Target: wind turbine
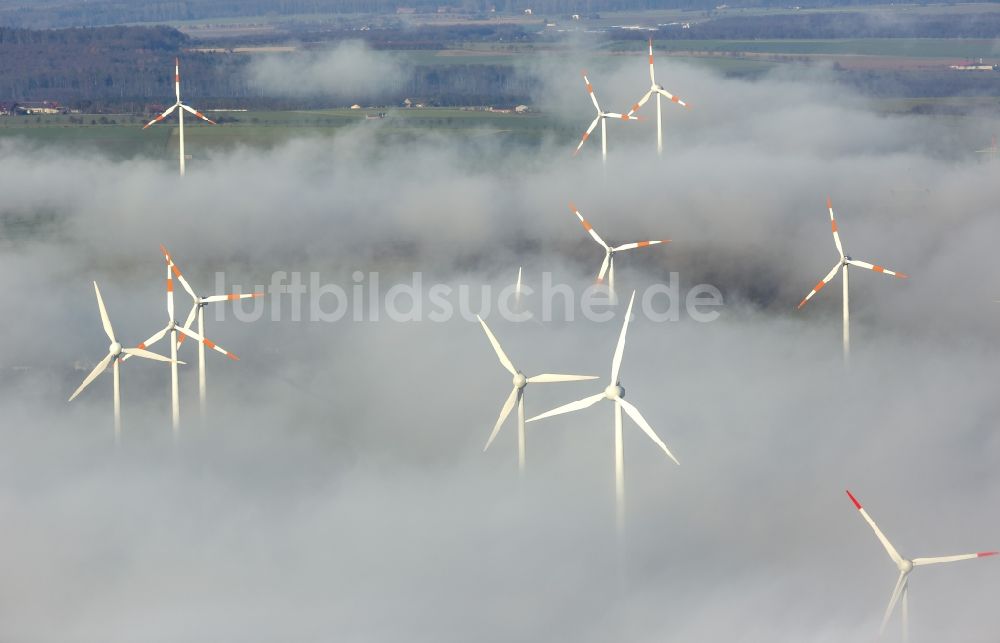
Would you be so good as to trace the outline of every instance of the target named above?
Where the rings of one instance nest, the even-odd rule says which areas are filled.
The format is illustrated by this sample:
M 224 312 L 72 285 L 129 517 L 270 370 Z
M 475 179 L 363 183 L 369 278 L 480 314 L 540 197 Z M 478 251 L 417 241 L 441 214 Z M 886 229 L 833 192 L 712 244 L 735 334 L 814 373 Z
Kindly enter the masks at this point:
M 662 137 L 662 129 L 661 98 L 664 97 L 677 104 L 688 109 L 690 106 L 678 97 L 665 90 L 662 86 L 657 84 L 655 80 L 653 48 L 652 47 L 652 39 L 649 39 L 649 72 L 651 85 L 649 89 L 638 102 L 633 105 L 627 116 L 632 116 L 654 95 L 656 96 L 657 118 L 657 148 L 658 154 L 662 155 L 663 148 Z
M 183 103 L 180 96 L 180 86 L 179 59 L 175 57 L 175 90 L 176 102 L 164 112 L 157 116 L 142 128 L 145 129 L 163 120 L 174 111 L 178 108 L 179 138 L 179 172 L 182 178 L 185 174 L 185 150 L 184 127 L 184 119 L 183 112 L 186 111 L 198 118 L 214 125 L 216 123 L 198 111 Z
M 597 115 L 584 134 L 573 155 L 578 154 L 584 143 L 589 139 L 590 135 L 599 122 L 601 126 L 602 150 L 602 162 L 606 163 L 607 153 L 606 130 L 606 120 L 610 118 L 624 120 L 640 120 L 639 117 L 629 114 L 623 114 L 611 112 L 604 112 L 601 108 L 596 98 L 593 87 L 588 78 L 585 71 L 583 75 L 587 90 L 596 109 Z
M 197 317 L 197 334 L 204 338 L 204 306 L 213 303 L 260 297 L 264 296 L 264 292 L 244 293 L 232 293 L 202 297 L 196 294 L 172 260 L 166 248 L 161 244 L 160 248 L 172 273 L 193 300 L 193 306 L 182 328 L 188 329 Z M 198 347 L 199 396 L 201 413 L 204 417 L 206 405 L 206 387 L 205 347 L 209 347 L 235 360 L 239 360 L 236 356 L 224 350 L 207 340 L 200 340 Z M 178 339 L 178 348 L 183 342 L 185 337 L 183 333 Z
M 980 150 L 976 150 L 977 153 L 982 154 L 988 154 L 989 161 L 988 162 L 992 164 L 996 159 L 998 149 L 996 136 L 994 135 L 992 138 L 990 147 Z
M 178 345 L 178 333 L 188 337 L 237 361 L 238 358 L 199 333 L 192 330 L 187 325 L 181 326 L 176 324 L 173 293 L 173 275 L 180 275 L 169 256 L 165 252 L 166 264 L 166 284 L 168 320 L 166 326 L 138 346 L 139 349 L 144 349 L 156 343 L 169 333 L 170 337 L 171 359 L 176 360 Z M 178 375 L 175 361 L 171 369 L 171 393 L 172 427 L 176 438 L 179 427 L 179 404 Z
M 845 254 L 839 235 L 838 228 L 834 215 L 831 201 L 828 197 L 827 204 L 831 220 L 831 228 L 834 242 L 840 258 L 828 274 L 819 282 L 813 288 L 798 305 L 799 310 L 816 294 L 826 286 L 834 277 L 838 270 L 842 270 L 843 288 L 843 350 L 845 363 L 849 360 L 850 344 L 848 266 L 854 266 L 901 278 L 908 278 L 906 274 L 889 270 L 882 266 L 856 260 Z
M 847 494 L 862 516 L 872 529 L 899 571 L 899 575 L 881 624 L 880 635 L 884 630 L 897 603 L 901 602 L 902 631 L 904 643 L 908 638 L 908 579 L 914 568 L 933 564 L 948 563 L 978 558 L 994 556 L 1000 552 L 985 552 L 929 558 L 904 559 L 889 541 L 853 494 L 847 489 Z
M 516 369 L 483 319 L 477 316 L 501 364 L 513 377 L 513 388 L 502 408 L 497 421 L 484 447 L 484 452 L 490 447 L 504 422 L 516 404 L 518 408 L 518 460 L 519 472 L 523 474 L 525 467 L 525 445 L 524 390 L 529 383 L 550 383 L 589 380 L 597 379 L 597 376 L 592 376 L 553 374 L 546 373 L 530 377 L 526 377 L 522 372 Z
M 137 348 L 124 348 L 116 338 L 98 286 L 95 280 L 94 287 L 102 324 L 105 332 L 111 342 L 107 354 L 95 367 L 70 397 L 68 401 L 72 401 L 92 382 L 111 365 L 113 365 L 114 428 L 116 442 L 120 441 L 121 429 L 119 360 L 132 355 L 158 361 L 170 362 L 176 367 L 176 359 L 172 359 L 145 350 L 141 347 Z
M 651 240 L 628 243 L 613 247 L 608 245 L 600 236 L 589 222 L 579 211 L 572 201 L 568 205 L 580 221 L 583 227 L 590 235 L 605 251 L 605 257 L 597 277 L 597 282 L 603 282 L 606 273 L 608 277 L 609 291 L 614 296 L 614 257 L 617 252 L 671 242 L 668 240 Z
M 601 392 L 594 395 L 559 407 L 531 418 L 526 422 L 533 422 L 541 419 L 587 408 L 605 399 L 614 403 L 614 445 L 616 508 L 616 523 L 619 534 L 624 532 L 624 453 L 622 429 L 622 410 L 624 410 L 648 437 L 665 452 L 668 457 L 679 465 L 677 460 L 634 405 L 625 400 L 625 391 L 621 384 L 619 377 L 627 330 L 635 297 L 633 290 L 612 362 L 610 384 Z

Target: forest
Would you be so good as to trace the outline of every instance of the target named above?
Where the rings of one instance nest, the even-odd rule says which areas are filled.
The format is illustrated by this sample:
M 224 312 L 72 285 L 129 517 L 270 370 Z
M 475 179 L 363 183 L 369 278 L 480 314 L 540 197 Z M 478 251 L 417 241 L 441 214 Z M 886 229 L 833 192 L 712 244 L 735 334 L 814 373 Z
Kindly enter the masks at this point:
M 676 8 L 681 9 L 711 10 L 723 3 L 718 0 L 172 0 L 0 0 L 0 26 L 35 28 L 51 28 L 75 26 L 100 26 L 133 23 L 155 23 L 263 16 L 285 16 L 328 14 L 393 14 L 400 8 L 408 8 L 416 12 L 433 13 L 442 7 L 469 14 L 485 14 L 493 10 L 502 15 L 520 14 L 530 7 L 536 15 L 559 16 L 619 11 L 635 11 Z M 863 0 L 795 0 L 794 5 L 806 7 L 862 6 L 872 4 Z M 788 7 L 791 3 L 780 0 L 744 0 L 738 4 L 742 7 Z
M 328 96 L 282 97 L 254 84 L 253 75 L 246 73 L 252 54 L 197 52 L 204 45 L 174 28 L 160 27 L 115 27 L 36 30 L 0 28 L 0 102 L 56 101 L 64 106 L 94 113 L 148 111 L 173 100 L 173 57 L 182 56 L 182 73 L 185 95 L 196 98 L 201 108 L 234 107 L 265 109 L 308 108 L 343 106 L 346 99 Z M 405 77 L 382 89 L 378 96 L 352 96 L 349 101 L 370 104 L 397 104 L 409 96 L 431 105 L 452 106 L 530 103 L 539 82 L 525 66 L 516 64 L 516 55 L 509 64 L 486 61 L 474 64 L 441 63 L 408 65 Z M 883 97 L 1000 95 L 1000 73 L 964 73 L 942 70 L 838 70 L 837 79 L 868 94 Z M 515 27 L 466 27 L 371 31 L 364 34 L 372 47 L 411 50 L 502 38 L 504 43 L 521 42 L 530 49 L 531 43 L 543 36 Z M 358 32 L 316 34 L 311 46 L 321 49 L 342 38 L 358 38 Z M 633 32 L 625 31 L 595 39 L 594 47 L 609 39 L 635 37 Z M 996 20 L 983 21 L 984 28 L 995 29 Z M 692 38 L 701 32 L 692 25 Z M 852 13 L 840 17 L 850 23 Z M 745 33 L 737 29 L 725 33 Z

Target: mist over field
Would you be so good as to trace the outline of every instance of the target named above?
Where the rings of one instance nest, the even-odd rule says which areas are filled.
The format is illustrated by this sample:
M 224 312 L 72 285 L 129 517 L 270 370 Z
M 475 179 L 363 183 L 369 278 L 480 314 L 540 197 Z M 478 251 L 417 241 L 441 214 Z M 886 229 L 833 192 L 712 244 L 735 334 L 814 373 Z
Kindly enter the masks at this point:
M 535 146 L 507 146 L 503 133 L 398 135 L 380 123 L 365 123 L 327 140 L 296 139 L 270 149 L 248 147 L 199 159 L 179 182 L 173 160 L 115 161 L 96 155 L 3 142 L 1 283 L 7 315 L 0 341 L 0 512 L 6 526 L 0 557 L 0 638 L 19 641 L 664 641 L 873 641 L 897 572 L 843 492 L 849 486 L 905 557 L 934 556 L 1000 549 L 997 396 L 1000 269 L 995 263 L 997 168 L 972 154 L 995 130 L 995 121 L 882 115 L 821 73 L 785 72 L 751 83 L 658 59 L 658 81 L 693 105 L 689 111 L 664 103 L 665 154 L 656 158 L 653 103 L 638 123 L 609 122 L 609 164 L 602 170 L 597 133 L 573 159 L 574 141 L 552 135 Z M 672 243 L 622 254 L 615 262 L 620 295 L 677 279 L 681 296 L 697 284 L 713 284 L 725 298 L 718 320 L 702 324 L 680 309 L 677 322 L 636 315 L 625 348 L 621 384 L 680 461 L 677 468 L 626 418 L 627 532 L 620 548 L 614 533 L 612 413 L 608 404 L 527 425 L 527 476 L 518 480 L 513 416 L 488 452 L 481 451 L 511 384 L 478 324 L 457 313 L 444 322 L 310 321 L 309 292 L 301 297 L 302 321 L 292 321 L 293 296 L 277 289 L 255 302 L 265 312 L 252 324 L 206 314 L 206 335 L 242 359 L 208 354 L 208 421 L 198 420 L 196 357 L 190 345 L 180 350 L 182 427 L 176 445 L 170 433 L 168 368 L 131 359 L 122 366 L 124 440 L 113 445 L 110 376 L 102 376 L 71 404 L 64 402 L 107 349 L 90 281 L 98 281 L 117 335 L 133 346 L 164 325 L 162 242 L 199 294 L 213 294 L 218 272 L 228 287 L 269 290 L 277 271 L 350 287 L 378 271 L 382 293 L 421 272 L 422 284 L 471 287 L 475 307 L 483 284 L 493 286 L 489 323 L 512 360 L 524 373 L 562 372 L 600 375 L 594 382 L 528 386 L 529 417 L 604 388 L 626 302 L 608 322 L 539 318 L 542 273 L 580 293 L 592 283 L 603 256 L 566 206 L 571 199 L 609 243 L 668 238 Z M 991 559 L 917 570 L 910 584 L 911 641 L 989 642 L 1000 632 L 1000 567 Z M 825 205 L 830 196 L 848 255 L 910 274 L 906 281 L 857 270 L 851 272 L 852 364 L 846 372 L 840 358 L 840 278 L 798 312 L 794 307 L 837 260 Z M 546 57 L 537 66 L 539 108 L 585 128 L 594 116 L 575 62 Z M 588 70 L 603 108 L 625 111 L 649 86 L 641 54 Z M 515 279 L 519 265 L 534 293 L 523 302 L 537 319 L 519 324 L 499 317 L 495 294 Z M 323 60 L 274 70 L 275 83 L 325 76 Z M 178 288 L 178 318 L 191 303 Z M 898 637 L 898 614 L 886 636 Z

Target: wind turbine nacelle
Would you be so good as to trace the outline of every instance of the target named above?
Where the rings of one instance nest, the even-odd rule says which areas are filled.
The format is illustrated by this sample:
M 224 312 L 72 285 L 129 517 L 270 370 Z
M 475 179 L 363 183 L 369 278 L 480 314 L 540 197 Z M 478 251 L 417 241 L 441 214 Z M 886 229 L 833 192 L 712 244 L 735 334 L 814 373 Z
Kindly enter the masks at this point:
M 521 372 L 517 372 L 513 377 L 513 386 L 518 389 L 526 387 L 527 379 Z
M 122 353 L 123 348 L 122 344 L 118 343 L 119 342 L 115 342 L 109 345 L 109 351 L 110 354 L 116 357 Z
M 610 385 L 606 388 L 604 393 L 607 399 L 613 400 L 618 399 L 623 399 L 625 395 L 625 389 L 619 384 L 614 385 Z

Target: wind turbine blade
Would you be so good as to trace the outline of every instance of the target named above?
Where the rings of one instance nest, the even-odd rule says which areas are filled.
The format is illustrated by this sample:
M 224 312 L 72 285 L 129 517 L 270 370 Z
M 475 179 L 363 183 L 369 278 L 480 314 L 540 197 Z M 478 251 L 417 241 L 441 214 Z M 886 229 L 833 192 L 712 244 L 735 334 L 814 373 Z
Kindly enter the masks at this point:
M 207 122 L 210 124 L 216 125 L 216 122 L 210 119 L 205 116 L 200 112 L 192 108 L 185 104 L 181 104 L 181 107 L 198 118 Z
M 636 407 L 623 398 L 619 398 L 617 401 L 626 412 L 639 427 L 645 432 L 648 437 L 664 451 L 669 458 L 679 465 L 680 463 L 644 418 Z
M 139 344 L 136 348 L 142 350 L 154 344 L 164 337 L 168 331 L 168 327 L 165 327 L 143 342 Z M 127 360 L 130 356 L 127 350 L 125 355 L 121 357 L 122 361 Z
M 236 355 L 227 351 L 210 340 L 203 337 L 191 329 L 178 326 L 176 328 L 177 332 L 187 336 L 202 343 L 208 348 L 212 349 L 225 355 L 234 361 L 238 361 L 239 359 Z
M 116 343 L 115 335 L 98 286 L 96 281 L 93 281 L 94 285 L 96 297 L 98 303 L 100 315 L 104 331 L 112 343 Z
M 848 495 L 862 516 L 872 529 L 890 557 L 897 566 L 903 562 L 903 559 L 887 538 L 882 532 L 861 504 L 849 490 L 846 491 Z
M 653 47 L 652 39 L 650 38 L 648 42 L 649 46 L 649 72 L 651 84 L 653 86 L 655 86 L 654 60 Z
M 978 553 L 940 557 L 921 558 L 917 558 L 912 561 L 914 566 L 921 566 L 944 563 L 948 563 L 978 558 L 997 556 L 999 552 L 982 552 Z
M 611 252 L 607 251 L 603 262 L 600 270 L 597 277 L 597 282 L 603 282 L 605 274 L 608 271 L 611 260 Z
M 586 74 L 586 72 L 583 72 L 583 77 L 589 95 L 600 117 L 601 113 L 602 115 L 601 109 L 596 98 L 593 87 Z
M 531 422 L 542 419 L 587 408 L 606 398 L 604 392 L 573 402 L 569 403 L 528 419 L 527 422 Z
M 628 113 L 629 116 L 631 116 L 637 112 L 650 98 L 653 94 L 653 90 L 651 88 L 639 101 L 634 104 Z
M 522 267 L 519 266 L 517 279 L 516 284 L 516 291 L 515 289 L 516 294 L 520 295 L 521 291 L 522 281 Z
M 100 361 L 71 396 L 68 400 L 70 402 L 74 399 L 99 375 L 106 369 L 114 357 L 110 352 L 105 358 Z
M 602 115 L 605 118 L 622 120 L 629 121 L 638 121 L 643 119 L 641 117 L 629 114 L 625 114 L 612 112 L 609 112 Z
M 840 238 L 837 224 L 834 215 L 831 199 L 828 196 L 827 205 L 831 220 L 831 228 L 836 247 L 842 260 L 845 256 Z
M 614 385 L 618 383 L 619 379 L 619 373 L 623 355 L 626 335 L 635 296 L 635 289 L 633 291 L 627 310 L 618 342 L 613 359 L 611 373 L 611 384 Z
M 569 375 L 563 374 L 554 374 L 544 373 L 528 378 L 526 382 L 533 383 L 551 383 L 575 381 L 591 380 L 598 379 L 598 376 Z
M 263 297 L 265 293 L 261 292 L 255 292 L 251 293 L 232 293 L 221 295 L 215 295 L 203 298 L 201 301 L 204 303 L 214 303 L 224 301 L 231 301 L 252 298 Z
M 490 446 L 494 440 L 504 422 L 514 407 L 518 399 L 520 389 L 514 387 L 505 402 L 500 412 L 499 416 L 483 450 L 485 452 Z
M 678 97 L 674 95 L 660 87 L 661 88 L 657 88 L 657 93 L 658 93 L 673 102 L 681 106 L 688 108 L 690 107 L 690 105 Z
M 586 220 L 572 201 L 569 205 L 570 210 L 576 215 L 584 229 L 585 229 L 596 242 L 606 249 L 609 249 L 609 247 L 596 231 L 587 219 Z
M 806 303 L 810 299 L 820 291 L 828 283 L 829 283 L 840 269 L 842 265 L 839 261 L 826 276 L 819 282 L 813 288 L 796 307 L 800 310 Z
M 193 305 L 183 325 L 184 328 L 190 328 L 192 323 L 195 321 L 199 307 L 199 303 L 195 302 Z
M 156 117 L 145 125 L 142 129 L 146 129 L 154 124 L 163 120 L 173 112 L 177 107 L 176 103 L 164 112 Z
M 590 135 L 596 127 L 601 120 L 601 116 L 597 116 L 588 128 L 583 135 L 579 144 L 574 152 L 574 156 L 579 152 L 585 142 L 589 139 Z
M 166 248 L 161 244 L 160 248 L 166 260 L 168 266 L 174 275 L 182 285 L 182 286 L 193 300 L 198 301 L 198 297 L 183 276 L 181 272 L 172 259 Z
M 880 629 L 880 633 L 884 632 L 884 630 L 899 599 L 906 580 L 906 572 L 901 572 L 893 591 L 888 605 L 884 614 Z
M 200 304 L 196 301 L 193 305 L 183 325 L 184 328 L 191 328 L 192 324 L 196 319 Z M 182 334 L 176 335 L 177 341 L 177 347 L 179 348 L 183 343 L 186 337 Z
M 175 360 L 143 349 L 133 348 L 124 348 L 123 351 L 128 355 L 133 355 L 137 357 L 141 357 L 152 360 L 164 362 L 174 362 Z M 186 364 L 182 361 L 177 361 L 178 364 Z
M 848 264 L 874 271 L 874 272 L 881 273 L 899 278 L 908 278 L 907 274 L 890 270 L 881 265 L 877 265 L 857 260 L 850 259 L 846 260 Z
M 180 89 L 179 58 L 175 57 L 175 93 L 177 104 L 180 104 L 181 101 L 180 96 Z
M 652 245 L 670 243 L 671 240 L 667 239 L 668 240 L 654 240 L 642 241 L 624 244 L 613 248 L 614 252 L 645 247 Z
M 517 375 L 517 371 L 513 364 L 503 350 L 498 341 L 482 318 L 477 315 L 477 318 L 480 322 L 501 364 L 507 370 L 513 375 Z

